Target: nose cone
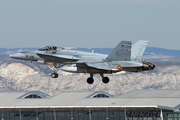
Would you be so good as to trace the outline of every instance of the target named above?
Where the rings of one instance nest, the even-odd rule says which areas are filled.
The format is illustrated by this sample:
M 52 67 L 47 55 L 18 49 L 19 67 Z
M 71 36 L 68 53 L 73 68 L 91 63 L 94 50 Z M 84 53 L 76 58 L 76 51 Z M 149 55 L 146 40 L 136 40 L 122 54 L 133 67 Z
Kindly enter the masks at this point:
M 9 56 L 10 58 L 19 59 L 23 59 L 24 57 L 22 53 L 15 53 L 17 54 L 13 54 Z

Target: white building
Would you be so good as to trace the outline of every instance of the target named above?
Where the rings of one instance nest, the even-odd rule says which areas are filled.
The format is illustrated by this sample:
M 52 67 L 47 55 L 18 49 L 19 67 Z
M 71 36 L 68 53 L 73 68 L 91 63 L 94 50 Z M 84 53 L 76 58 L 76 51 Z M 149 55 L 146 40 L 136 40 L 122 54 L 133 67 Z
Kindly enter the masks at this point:
M 150 91 L 144 90 L 137 91 L 133 91 L 119 96 L 112 96 L 105 92 L 63 92 L 57 95 L 52 97 L 46 94 L 39 91 L 23 92 L 0 92 L 0 119 L 5 120 L 108 120 L 168 120 L 180 120 L 180 115 L 179 111 L 180 105 L 180 90 L 154 90 Z

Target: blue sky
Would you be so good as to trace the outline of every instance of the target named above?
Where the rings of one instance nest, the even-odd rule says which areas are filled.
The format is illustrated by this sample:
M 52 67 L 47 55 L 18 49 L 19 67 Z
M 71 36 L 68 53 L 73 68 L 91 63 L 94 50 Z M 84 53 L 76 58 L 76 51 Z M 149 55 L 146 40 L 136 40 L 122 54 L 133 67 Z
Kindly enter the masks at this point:
M 55 45 L 65 47 L 71 47 L 92 48 L 96 47 L 103 48 L 113 48 L 122 40 L 126 40 L 135 42 L 138 40 L 149 40 L 150 42 L 149 47 L 157 47 L 169 49 L 180 49 L 180 0 L 0 0 L 0 47 L 4 48 L 31 47 L 42 47 L 48 45 Z

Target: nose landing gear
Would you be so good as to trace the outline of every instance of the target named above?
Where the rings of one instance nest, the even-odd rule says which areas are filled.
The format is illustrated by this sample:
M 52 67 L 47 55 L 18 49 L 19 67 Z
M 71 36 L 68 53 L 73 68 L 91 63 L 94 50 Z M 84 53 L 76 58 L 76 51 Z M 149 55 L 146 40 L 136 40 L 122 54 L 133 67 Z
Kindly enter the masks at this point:
M 56 73 L 52 73 L 51 76 L 53 78 L 58 78 L 58 74 Z
M 57 73 L 57 68 L 55 66 L 51 69 L 55 72 L 51 74 L 51 77 L 54 78 L 58 78 L 59 75 Z
M 51 69 L 55 72 L 51 74 L 51 77 L 54 78 L 58 78 L 59 75 L 57 73 L 57 69 L 64 66 L 64 64 L 60 64 L 54 63 L 54 64 L 53 68 L 49 68 Z

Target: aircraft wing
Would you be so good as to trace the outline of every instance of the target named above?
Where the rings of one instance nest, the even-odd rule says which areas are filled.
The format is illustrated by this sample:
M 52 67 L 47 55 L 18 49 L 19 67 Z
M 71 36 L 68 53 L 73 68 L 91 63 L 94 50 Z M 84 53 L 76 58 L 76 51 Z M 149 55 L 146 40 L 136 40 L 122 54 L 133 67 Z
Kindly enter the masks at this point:
M 73 59 L 73 57 L 71 56 L 65 55 L 61 55 L 53 54 L 55 55 L 51 54 L 38 54 L 39 56 L 48 61 L 58 61 L 58 62 L 62 60 L 64 61 L 60 63 L 63 63 L 64 65 L 69 64 L 77 64 L 79 66 L 85 66 L 92 67 L 98 69 L 106 70 L 110 70 L 110 69 L 107 63 L 102 61 L 92 60 L 93 59 L 89 60 L 83 60 Z M 67 62 L 63 62 L 65 61 L 66 58 L 67 60 Z M 69 60 L 72 60 L 70 63 Z
M 65 55 L 51 54 L 43 54 L 37 53 L 37 55 L 46 60 L 49 61 L 54 62 L 52 61 L 57 62 L 63 63 L 62 62 L 67 60 L 70 61 L 71 60 L 72 61 L 76 61 L 80 59 L 78 57 L 74 57 L 69 55 Z
M 96 61 L 86 61 L 80 60 L 76 62 L 66 62 L 63 64 L 78 64 L 76 65 L 81 66 L 85 65 L 89 67 L 92 67 L 98 69 L 106 70 L 110 70 L 109 65 L 105 62 L 101 61 L 97 62 L 98 61 L 94 62 Z
M 89 59 L 91 60 L 84 60 L 83 59 L 73 62 L 64 62 L 64 64 L 81 64 L 81 63 L 83 64 L 86 63 L 84 64 L 89 63 L 97 63 L 102 62 L 104 61 L 100 61 Z
M 98 69 L 106 70 L 110 70 L 109 65 L 105 62 L 100 62 L 98 63 L 85 63 L 90 67 L 92 67 Z

